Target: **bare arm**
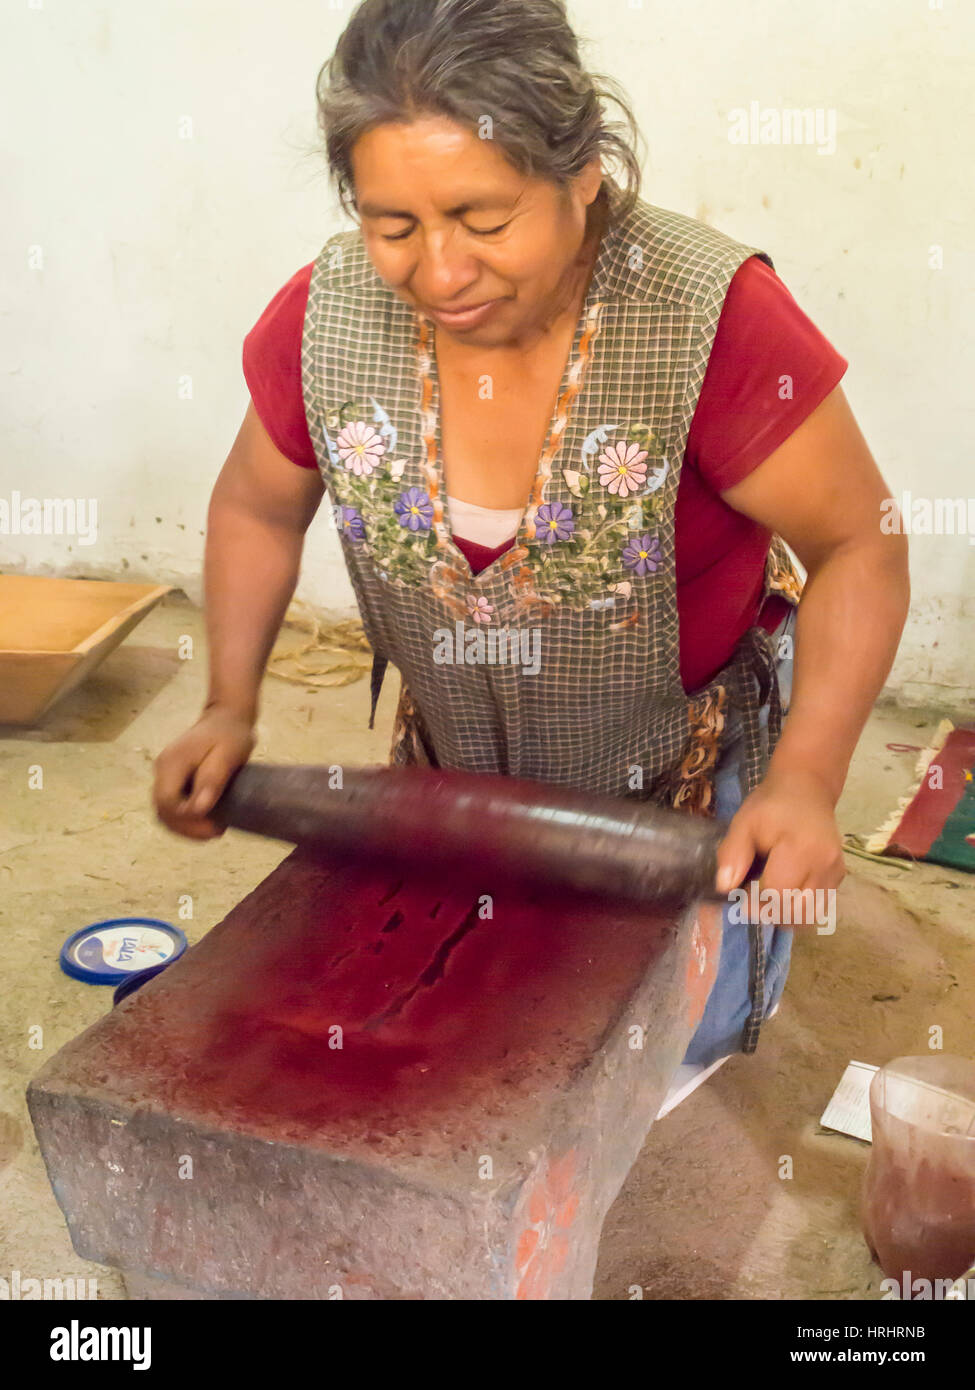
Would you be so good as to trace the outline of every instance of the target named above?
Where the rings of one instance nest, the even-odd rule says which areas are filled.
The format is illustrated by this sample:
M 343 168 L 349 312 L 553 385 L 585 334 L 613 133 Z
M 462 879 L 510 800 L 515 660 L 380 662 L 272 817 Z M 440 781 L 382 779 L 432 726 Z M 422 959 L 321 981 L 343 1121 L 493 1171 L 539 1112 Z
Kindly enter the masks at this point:
M 906 536 L 881 532 L 881 503 L 891 495 L 863 438 L 841 388 L 837 387 L 778 450 L 741 483 L 721 494 L 729 505 L 784 537 L 809 573 L 797 618 L 796 657 L 790 714 L 774 757 L 776 767 L 801 766 L 818 772 L 838 800 L 856 743 L 892 665 L 907 614 L 910 596 Z
M 316 513 L 324 492 L 319 472 L 292 464 L 271 442 L 251 402 L 235 442 L 214 487 L 209 507 L 204 569 L 206 616 L 209 646 L 210 682 L 206 708 L 219 705 L 253 722 L 257 715 L 260 684 L 267 660 L 297 582 L 305 533 Z
M 747 869 L 749 849 L 770 854 L 767 872 L 769 887 L 833 886 L 843 875 L 839 836 L 832 818 L 857 741 L 892 665 L 909 607 L 910 592 L 906 536 L 881 532 L 881 503 L 891 495 L 860 431 L 841 388 L 837 387 L 784 443 L 742 482 L 721 494 L 729 505 L 784 537 L 809 573 L 797 618 L 795 662 L 790 712 L 761 788 L 753 796 L 770 811 L 760 826 L 752 820 L 749 837 L 729 834 L 722 860 L 736 884 Z M 831 848 L 822 827 L 826 811 L 833 829 Z M 775 841 L 775 817 L 789 825 Z M 791 797 L 793 814 L 784 814 Z
M 260 686 L 265 666 L 297 581 L 305 533 L 325 493 L 318 471 L 298 467 L 276 449 L 251 402 L 233 446 L 214 487 L 209 506 L 204 568 L 206 620 L 209 644 L 209 689 L 204 711 L 195 725 L 163 751 L 157 760 L 154 796 L 158 817 L 172 829 L 192 838 L 209 839 L 221 831 L 207 816 L 233 772 L 248 759 L 253 748 Z

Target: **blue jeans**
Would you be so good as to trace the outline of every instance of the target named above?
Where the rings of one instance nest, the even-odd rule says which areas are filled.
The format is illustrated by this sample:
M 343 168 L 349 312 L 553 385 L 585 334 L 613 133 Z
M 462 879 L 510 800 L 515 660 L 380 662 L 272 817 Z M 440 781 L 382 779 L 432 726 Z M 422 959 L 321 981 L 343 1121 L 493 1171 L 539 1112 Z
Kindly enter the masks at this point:
M 729 921 L 733 904 L 729 902 L 723 910 L 721 950 L 717 974 L 702 1019 L 685 1054 L 684 1065 L 707 1065 L 741 1050 L 745 1024 L 751 1012 L 749 928 L 739 921 Z M 715 774 L 716 817 L 729 822 L 744 800 L 741 777 L 743 766 L 743 740 L 740 717 L 735 710 L 729 722 L 729 737 L 719 758 Z M 789 969 L 793 933 L 791 928 L 768 926 L 762 928 L 766 954 L 764 1018 L 775 1008 L 783 992 Z M 779 653 L 776 663 L 783 715 L 787 711 L 791 694 L 796 610 L 792 609 L 773 637 Z M 759 712 L 762 729 L 767 730 L 768 704 Z

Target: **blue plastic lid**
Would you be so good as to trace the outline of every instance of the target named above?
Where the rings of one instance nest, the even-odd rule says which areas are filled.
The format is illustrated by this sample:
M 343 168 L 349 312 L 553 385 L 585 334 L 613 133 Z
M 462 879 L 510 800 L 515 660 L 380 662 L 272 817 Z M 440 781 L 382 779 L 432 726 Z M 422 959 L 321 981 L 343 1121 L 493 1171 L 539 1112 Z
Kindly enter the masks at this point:
M 95 922 L 71 934 L 61 948 L 59 960 L 62 970 L 70 976 L 91 984 L 117 984 L 135 973 L 151 969 L 162 969 L 181 955 L 187 947 L 186 935 L 179 928 L 161 920 L 141 917 L 124 917 Z

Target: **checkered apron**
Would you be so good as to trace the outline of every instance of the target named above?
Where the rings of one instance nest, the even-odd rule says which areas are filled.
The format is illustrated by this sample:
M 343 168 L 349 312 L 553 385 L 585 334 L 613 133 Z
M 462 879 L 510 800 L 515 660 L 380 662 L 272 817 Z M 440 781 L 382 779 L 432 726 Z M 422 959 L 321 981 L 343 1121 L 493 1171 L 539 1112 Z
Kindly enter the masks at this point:
M 641 202 L 603 235 L 528 504 L 513 547 L 476 576 L 451 536 L 445 511 L 435 334 L 432 323 L 400 300 L 376 274 L 357 229 L 330 237 L 314 263 L 303 333 L 302 380 L 307 420 L 365 631 L 373 652 L 372 713 L 389 661 L 402 680 L 389 761 L 397 765 L 428 764 L 558 783 L 713 815 L 713 772 L 730 708 L 739 707 L 744 726 L 746 794 L 760 781 L 782 725 L 772 642 L 762 627 L 746 632 L 730 661 L 704 688 L 686 695 L 680 680 L 673 521 L 681 464 L 726 291 L 736 270 L 750 254 L 769 257 L 691 218 Z M 797 603 L 802 584 L 780 539 L 772 538 L 764 585 Z M 764 976 L 761 928 L 753 928 L 752 1014 L 744 1050 L 754 1050 L 762 1015 Z M 770 705 L 766 748 L 757 712 Z

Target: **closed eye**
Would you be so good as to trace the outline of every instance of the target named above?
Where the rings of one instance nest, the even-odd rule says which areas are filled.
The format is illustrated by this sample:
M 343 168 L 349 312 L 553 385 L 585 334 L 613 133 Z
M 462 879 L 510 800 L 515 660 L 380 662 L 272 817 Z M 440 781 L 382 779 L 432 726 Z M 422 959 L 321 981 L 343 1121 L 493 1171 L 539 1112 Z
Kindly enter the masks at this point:
M 483 229 L 467 228 L 476 235 L 492 235 L 498 233 L 509 225 L 510 219 L 496 227 L 488 229 Z
M 478 236 L 488 236 L 496 234 L 506 228 L 510 223 L 511 219 L 496 227 L 488 229 L 483 229 L 467 228 L 467 230 Z M 413 228 L 410 228 L 401 233 L 390 235 L 382 234 L 382 239 L 389 241 L 396 241 L 404 239 L 412 234 Z

